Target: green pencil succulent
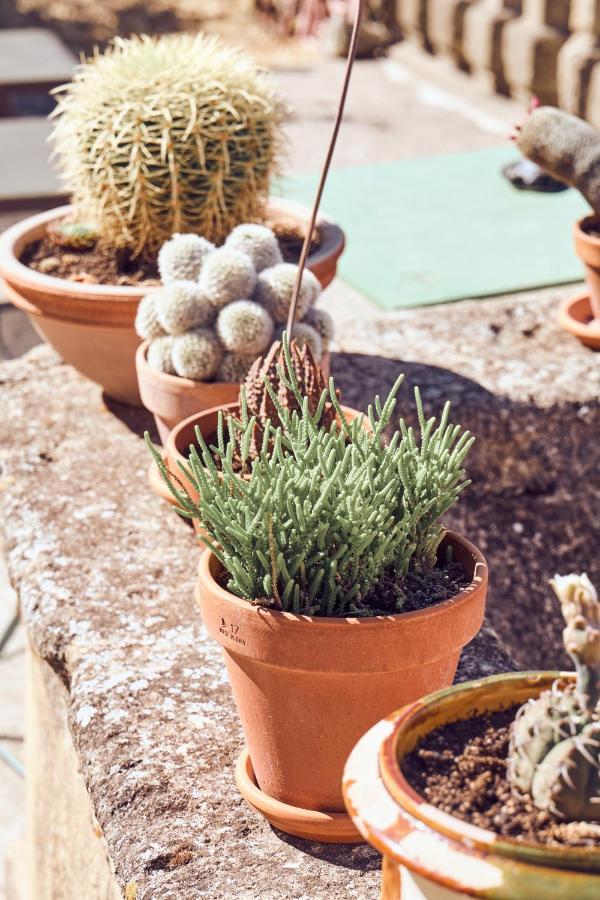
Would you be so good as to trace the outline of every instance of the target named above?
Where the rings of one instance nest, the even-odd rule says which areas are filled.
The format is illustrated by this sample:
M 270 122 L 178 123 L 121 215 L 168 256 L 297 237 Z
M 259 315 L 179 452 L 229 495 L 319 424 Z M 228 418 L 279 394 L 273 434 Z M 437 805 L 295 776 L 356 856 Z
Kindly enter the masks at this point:
M 567 820 L 600 821 L 600 603 L 596 592 L 587 575 L 580 575 L 556 576 L 551 583 L 560 601 L 566 624 L 563 634 L 565 647 L 576 667 L 576 682 L 560 680 L 537 698 L 529 701 L 519 711 L 512 728 L 507 774 L 518 790 L 531 796 L 536 806 Z
M 243 390 L 240 419 L 220 415 L 216 445 L 209 448 L 197 428 L 198 447 L 190 447 L 189 463 L 181 467 L 201 498 L 195 501 L 169 471 L 146 435 L 152 454 L 183 516 L 199 519 L 206 531 L 205 544 L 212 549 L 228 574 L 228 589 L 240 597 L 286 610 L 321 616 L 371 615 L 374 609 L 366 600 L 390 565 L 402 576 L 411 566 L 421 570 L 433 566 L 443 531 L 437 520 L 456 500 L 466 483 L 462 466 L 472 441 L 468 433 L 450 424 L 448 403 L 439 422 L 425 419 L 418 391 L 416 396 L 420 425 L 420 438 L 404 423 L 387 444 L 382 435 L 391 419 L 402 378 L 398 379 L 384 404 L 377 397 L 367 413 L 368 429 L 362 416 L 347 424 L 332 379 L 314 410 L 300 393 L 287 338 L 284 334 L 285 371 L 281 369 L 278 376 L 297 401 L 296 409 L 284 409 L 272 384 L 264 382 L 281 424 L 276 428 L 266 422 L 259 455 L 249 463 L 255 420 L 249 414 Z M 240 479 L 234 466 L 234 454 L 239 454 L 251 473 L 249 479 Z M 327 403 L 336 414 L 328 428 L 320 423 Z
M 260 218 L 280 153 L 282 108 L 271 77 L 259 69 L 240 52 L 223 46 L 217 39 L 201 35 L 180 34 L 155 38 L 144 36 L 126 40 L 119 38 L 102 54 L 98 52 L 78 68 L 72 83 L 60 88 L 53 139 L 78 217 L 93 222 L 102 236 L 116 246 L 128 248 L 132 255 L 154 256 L 163 242 L 178 232 L 192 232 L 220 244 L 235 225 Z

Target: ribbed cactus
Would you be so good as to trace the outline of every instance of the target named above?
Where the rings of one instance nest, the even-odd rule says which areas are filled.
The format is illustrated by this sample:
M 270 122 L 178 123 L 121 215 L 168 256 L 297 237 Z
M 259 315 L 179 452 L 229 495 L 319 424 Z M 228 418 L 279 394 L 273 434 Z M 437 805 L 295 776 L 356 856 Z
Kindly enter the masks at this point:
M 257 273 L 259 273 L 264 269 L 284 262 L 277 238 L 271 230 L 264 225 L 248 223 L 236 226 L 226 240 L 225 246 L 244 252 L 251 260 Z
M 265 307 L 276 323 L 285 324 L 287 320 L 298 267 L 290 263 L 283 263 L 264 270 L 258 275 L 254 299 Z M 321 290 L 319 281 L 310 270 L 304 269 L 296 313 L 296 321 L 302 320 L 308 310 L 317 298 Z
M 198 283 L 191 281 L 177 281 L 153 292 L 154 305 L 159 323 L 166 333 L 174 335 L 180 335 L 196 328 L 210 324 L 215 319 L 215 311 L 204 295 Z
M 270 343 L 273 333 L 273 323 L 268 313 L 257 303 L 246 300 L 241 300 L 230 304 L 223 308 L 219 314 L 216 325 L 217 334 L 224 347 L 231 352 L 248 354 L 253 353 L 257 354 L 262 352 Z
M 176 375 L 194 380 L 203 381 L 211 380 L 216 372 L 222 357 L 223 352 L 213 332 L 207 329 L 198 329 L 181 335 L 174 338 L 172 352 L 172 362 Z
M 576 668 L 576 683 L 560 681 L 521 708 L 512 727 L 508 766 L 509 779 L 521 792 L 530 794 L 536 806 L 567 820 L 600 821 L 600 605 L 596 591 L 586 574 L 555 577 L 551 583 L 560 601 L 566 624 L 563 634 L 565 647 Z
M 143 297 L 138 306 L 135 322 L 135 329 L 138 335 L 143 339 L 152 339 L 163 336 L 166 332 L 159 320 L 156 300 L 159 293 L 158 291 L 153 291 Z
M 406 424 L 388 443 L 383 433 L 390 423 L 401 378 L 397 380 L 384 404 L 377 397 L 369 412 L 370 429 L 365 428 L 361 417 L 347 424 L 332 381 L 329 394 L 324 390 L 313 413 L 308 400 L 302 396 L 287 347 L 285 375 L 301 411 L 284 409 L 273 390 L 270 395 L 279 416 L 280 428 L 266 427 L 260 454 L 251 464 L 251 479 L 239 480 L 234 462 L 239 451 L 243 467 L 248 465 L 255 424 L 242 395 L 241 418 L 219 416 L 216 445 L 211 451 L 197 428 L 198 448 L 191 446 L 189 461 L 184 467 L 188 481 L 193 485 L 195 498 L 174 478 L 146 434 L 147 444 L 182 515 L 200 520 L 204 530 L 203 542 L 212 549 L 227 574 L 229 591 L 242 598 L 294 613 L 324 616 L 372 615 L 377 609 L 377 592 L 371 593 L 389 566 L 402 578 L 414 563 L 415 547 L 428 543 L 418 532 L 425 511 L 434 508 L 442 514 L 454 503 L 464 485 L 462 465 L 471 441 L 448 421 L 447 408 L 437 429 L 429 419 L 420 444 L 410 439 Z M 334 408 L 337 422 L 328 427 L 320 420 L 327 402 Z M 428 446 L 442 433 L 442 454 L 428 453 Z
M 183 34 L 159 37 L 117 38 L 103 54 L 97 53 L 77 69 L 73 81 L 60 89 L 53 138 L 78 217 L 93 221 L 103 237 L 116 246 L 128 248 L 132 254 L 155 255 L 162 243 L 175 233 L 193 232 L 219 244 L 237 223 L 255 220 L 262 212 L 279 156 L 282 108 L 270 76 L 258 68 L 240 52 L 223 46 L 216 38 L 200 35 Z
M 158 254 L 158 269 L 163 284 L 167 285 L 175 281 L 196 281 L 199 277 L 203 262 L 208 253 L 215 249 L 214 244 L 199 235 L 193 234 L 175 234 L 172 238 L 163 244 Z
M 163 373 L 171 375 L 176 374 L 172 358 L 172 354 L 175 338 L 169 335 L 155 338 L 149 343 L 146 356 L 147 362 L 150 368 Z
M 250 258 L 245 254 L 237 250 L 224 246 L 214 251 L 207 256 L 203 264 L 199 280 L 199 284 L 203 292 L 216 311 L 237 300 L 247 300 L 251 298 L 256 284 L 256 272 Z

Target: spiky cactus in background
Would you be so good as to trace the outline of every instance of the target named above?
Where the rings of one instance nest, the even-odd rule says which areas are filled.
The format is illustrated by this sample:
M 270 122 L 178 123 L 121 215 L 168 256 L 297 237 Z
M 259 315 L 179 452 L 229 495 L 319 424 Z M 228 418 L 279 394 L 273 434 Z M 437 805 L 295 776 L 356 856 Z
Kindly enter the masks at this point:
M 319 334 L 323 346 L 323 350 L 327 350 L 334 336 L 334 326 L 332 317 L 327 311 L 320 308 L 312 307 L 306 313 L 302 321 L 313 328 Z
M 578 189 L 596 213 L 600 213 L 600 133 L 585 121 L 573 115 L 552 107 L 543 106 L 533 110 L 524 123 L 517 127 L 516 142 L 522 154 L 546 170 L 552 177 Z
M 521 792 L 530 794 L 536 806 L 567 820 L 600 821 L 600 603 L 596 592 L 587 575 L 555 576 L 551 583 L 559 599 L 566 624 L 563 634 L 565 647 L 576 668 L 576 682 L 559 681 L 536 699 L 531 700 L 520 709 L 512 728 L 508 768 L 510 780 Z
M 155 370 L 166 374 L 175 375 L 176 373 L 172 358 L 172 353 L 175 340 L 173 336 L 167 335 L 156 338 L 149 343 L 147 354 L 147 362 L 149 367 Z
M 221 382 L 242 384 L 255 361 L 255 354 L 244 354 L 225 352 L 223 356 L 216 375 L 216 380 Z
M 286 324 L 290 307 L 298 267 L 290 263 L 282 263 L 264 270 L 260 273 L 257 280 L 254 299 L 265 307 L 275 322 L 281 324 Z M 320 283 L 313 273 L 308 269 L 303 272 L 302 282 L 297 304 L 296 321 L 301 320 L 316 300 L 320 293 Z
M 242 252 L 249 256 L 257 273 L 266 268 L 271 267 L 283 262 L 281 250 L 276 237 L 270 229 L 263 225 L 250 223 L 236 226 L 226 240 L 225 246 Z
M 158 314 L 156 300 L 157 291 L 153 291 L 142 298 L 138 306 L 135 322 L 135 328 L 138 335 L 142 338 L 151 340 L 165 335 L 166 333 L 158 318 Z
M 240 52 L 223 46 L 216 38 L 200 35 L 183 34 L 159 37 L 117 38 L 104 54 L 97 53 L 78 68 L 72 82 L 60 89 L 53 139 L 78 217 L 94 222 L 102 236 L 115 246 L 128 248 L 133 255 L 155 255 L 161 244 L 177 232 L 192 232 L 220 244 L 235 225 L 260 217 L 279 155 L 282 108 L 271 79 Z
M 211 242 L 196 234 L 174 234 L 172 238 L 163 244 L 158 254 L 158 269 L 163 284 L 167 285 L 176 281 L 198 280 L 204 259 L 215 247 Z
M 267 347 L 273 336 L 273 322 L 267 311 L 257 303 L 247 300 L 241 300 L 228 304 L 219 314 L 216 325 L 216 331 L 224 347 L 231 352 L 240 353 L 260 353 Z

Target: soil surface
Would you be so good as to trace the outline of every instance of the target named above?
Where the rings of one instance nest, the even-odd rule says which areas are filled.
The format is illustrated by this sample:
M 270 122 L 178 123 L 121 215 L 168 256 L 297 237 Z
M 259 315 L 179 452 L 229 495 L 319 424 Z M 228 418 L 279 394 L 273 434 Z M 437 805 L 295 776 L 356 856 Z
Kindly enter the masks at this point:
M 131 258 L 127 251 L 120 249 L 101 239 L 90 248 L 67 248 L 59 246 L 46 236 L 26 246 L 21 257 L 21 262 L 40 273 L 76 282 L 117 285 L 138 285 L 152 287 L 161 284 L 155 259 Z M 285 220 L 268 223 L 278 237 L 284 261 L 298 263 L 306 229 L 294 222 Z M 311 253 L 318 247 L 321 237 L 316 229 L 311 245 Z
M 460 819 L 507 837 L 551 845 L 589 847 L 600 847 L 600 827 L 597 823 L 565 822 L 548 812 L 537 809 L 529 798 L 516 795 L 507 779 L 506 764 L 511 726 L 519 706 L 451 723 L 433 731 L 406 757 L 402 766 L 403 773 L 413 786 L 436 807 Z
M 365 611 L 362 616 L 379 615 L 391 615 L 414 611 L 430 607 L 453 597 L 468 586 L 469 580 L 461 564 L 457 562 L 452 562 L 426 573 L 409 572 L 406 576 L 399 578 L 391 568 L 386 572 L 379 585 L 375 586 L 364 601 Z M 258 598 L 255 603 L 270 609 L 280 609 L 279 605 L 271 598 Z M 222 571 L 219 581 L 222 587 L 227 588 L 228 574 Z M 361 617 L 358 612 L 351 617 Z

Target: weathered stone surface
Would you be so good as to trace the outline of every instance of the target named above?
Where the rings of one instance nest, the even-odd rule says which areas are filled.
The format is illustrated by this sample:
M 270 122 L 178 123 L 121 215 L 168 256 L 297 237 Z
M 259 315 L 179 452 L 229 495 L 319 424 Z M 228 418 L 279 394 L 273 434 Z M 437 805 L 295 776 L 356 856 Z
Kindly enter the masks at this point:
M 482 549 L 490 563 L 491 583 L 488 605 L 488 618 L 523 668 L 571 667 L 562 651 L 560 610 L 546 582 L 557 572 L 585 571 L 600 584 L 600 561 L 597 550 L 600 534 L 600 357 L 560 330 L 556 323 L 557 297 L 553 291 L 541 291 L 520 300 L 469 301 L 387 315 L 357 324 L 344 322 L 339 343 L 344 352 L 334 363 L 333 371 L 347 385 L 353 373 L 355 388 L 345 389 L 343 399 L 352 406 L 356 397 L 390 387 L 399 371 L 405 371 L 409 385 L 420 383 L 427 412 L 437 413 L 445 397 L 453 401 L 453 417 L 477 436 L 466 466 L 473 482 L 448 520 Z M 413 415 L 410 390 L 403 388 L 399 405 L 404 415 Z
M 93 383 L 85 382 L 44 346 L 23 358 L 0 365 L 3 398 L 0 509 L 10 573 L 19 597 L 32 648 L 48 670 L 42 680 L 55 699 L 62 693 L 72 741 L 110 868 L 123 894 L 129 885 L 128 900 L 178 900 L 248 898 L 365 898 L 378 896 L 380 859 L 369 847 L 324 847 L 279 836 L 242 802 L 233 783 L 233 767 L 242 739 L 218 647 L 207 639 L 192 598 L 198 552 L 190 528 L 152 496 L 145 477 L 149 461 L 138 432 L 152 423 L 145 413 L 114 404 L 109 412 Z M 462 660 L 459 678 L 487 674 L 512 665 L 489 630 L 484 630 Z M 68 872 L 69 838 L 51 848 L 59 871 Z M 350 391 L 355 376 L 351 367 L 342 371 L 341 388 Z M 80 884 L 87 900 L 101 900 Z M 34 900 L 55 900 L 55 896 L 39 893 Z M 371 393 L 371 381 L 360 397 L 361 402 Z

